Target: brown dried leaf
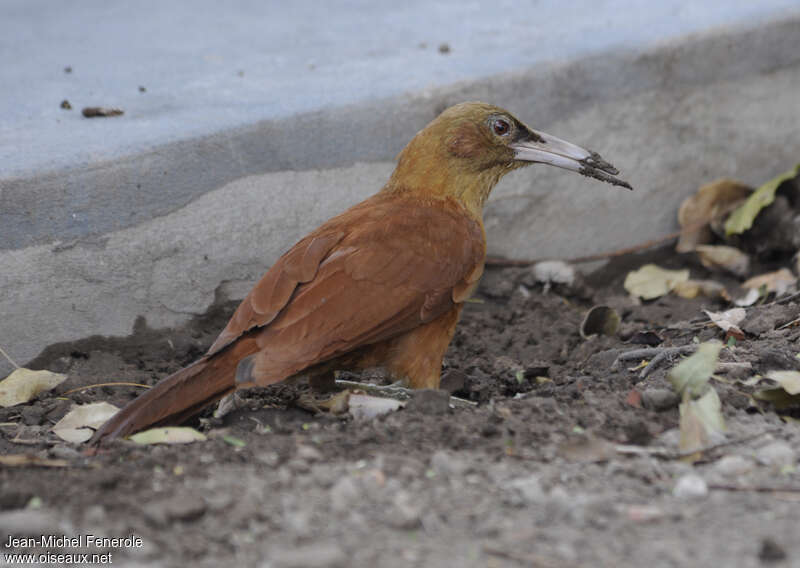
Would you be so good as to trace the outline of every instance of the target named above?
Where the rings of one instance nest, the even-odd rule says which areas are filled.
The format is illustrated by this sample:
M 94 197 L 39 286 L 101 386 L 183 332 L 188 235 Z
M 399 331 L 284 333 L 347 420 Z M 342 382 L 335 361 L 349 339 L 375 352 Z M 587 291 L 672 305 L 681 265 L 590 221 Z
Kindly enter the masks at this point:
M 638 269 L 629 273 L 626 277 L 624 284 L 625 289 L 631 294 L 646 300 L 654 299 L 665 295 L 671 291 L 679 282 L 684 282 L 689 280 L 689 270 L 670 270 L 664 269 L 654 264 L 646 264 Z
M 712 234 L 709 226 L 711 222 L 721 218 L 743 201 L 751 191 L 751 188 L 731 179 L 720 179 L 703 186 L 693 195 L 684 200 L 679 209 L 678 218 L 682 231 L 676 250 L 680 252 L 691 252 L 697 245 L 711 242 Z
M 750 262 L 750 256 L 734 247 L 722 245 L 697 245 L 695 249 L 703 266 L 711 270 L 718 269 L 724 270 L 739 277 L 743 277 L 749 272 Z
M 796 284 L 797 278 L 788 268 L 782 268 L 776 271 L 759 275 L 746 280 L 742 285 L 745 288 L 758 290 L 765 286 L 767 292 L 774 292 L 779 295 L 784 293 Z
M 0 465 L 10 467 L 24 467 L 28 466 L 51 467 L 66 467 L 70 465 L 68 461 L 61 459 L 54 459 L 44 458 L 29 454 L 11 454 L 7 455 L 0 455 Z
M 675 283 L 674 287 L 672 291 L 677 295 L 683 298 L 692 299 L 701 296 L 712 298 L 721 298 L 727 300 L 731 299 L 725 287 L 721 284 L 712 280 L 687 280 L 687 281 Z
M 58 422 L 53 426 L 52 431 L 59 437 L 69 442 L 80 443 L 87 441 L 102 424 L 118 412 L 118 408 L 106 402 L 99 402 L 83 405 L 76 405 Z
M 713 312 L 706 310 L 703 311 L 715 325 L 727 333 L 730 333 L 740 337 L 744 336 L 743 331 L 737 326 L 746 318 L 746 310 L 740 306 L 723 312 Z
M 28 402 L 40 393 L 54 388 L 66 379 L 66 375 L 51 372 L 45 370 L 35 371 L 24 368 L 18 368 L 0 382 L 0 407 L 6 407 Z

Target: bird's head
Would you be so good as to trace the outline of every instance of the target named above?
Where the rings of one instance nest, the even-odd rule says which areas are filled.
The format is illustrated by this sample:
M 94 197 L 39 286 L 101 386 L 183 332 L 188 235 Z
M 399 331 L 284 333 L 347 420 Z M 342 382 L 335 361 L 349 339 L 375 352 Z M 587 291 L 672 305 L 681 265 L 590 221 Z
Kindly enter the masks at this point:
M 570 170 L 616 185 L 631 188 L 628 183 L 616 177 L 619 171 L 596 153 L 542 132 L 531 129 L 503 108 L 479 102 L 466 102 L 448 108 L 416 135 L 398 157 L 398 164 L 388 186 L 436 195 L 450 195 L 461 199 L 469 208 L 479 212 L 493 187 L 506 172 L 533 163 L 543 163 Z

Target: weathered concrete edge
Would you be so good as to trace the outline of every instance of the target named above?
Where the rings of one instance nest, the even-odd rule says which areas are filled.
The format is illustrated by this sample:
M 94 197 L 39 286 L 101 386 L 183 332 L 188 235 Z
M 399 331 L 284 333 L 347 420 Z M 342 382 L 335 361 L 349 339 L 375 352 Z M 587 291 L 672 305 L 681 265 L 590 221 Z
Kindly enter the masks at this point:
M 353 106 L 321 110 L 173 143 L 120 159 L 13 179 L 0 179 L 0 250 L 59 241 L 68 242 L 132 226 L 178 209 L 200 196 L 240 177 L 276 171 L 319 169 L 392 159 L 416 131 L 452 103 L 481 98 L 507 107 L 544 130 L 555 118 L 563 119 L 592 105 L 649 90 L 715 82 L 792 65 L 800 60 L 800 12 L 796 15 L 754 27 L 724 28 L 676 39 L 643 52 L 624 51 L 599 54 L 573 61 L 556 62 L 512 73 Z

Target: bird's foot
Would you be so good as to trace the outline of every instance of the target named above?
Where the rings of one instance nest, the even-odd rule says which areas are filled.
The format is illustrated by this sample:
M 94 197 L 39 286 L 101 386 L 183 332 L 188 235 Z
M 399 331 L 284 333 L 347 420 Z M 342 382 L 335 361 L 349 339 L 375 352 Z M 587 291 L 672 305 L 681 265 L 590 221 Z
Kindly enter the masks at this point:
M 402 380 L 388 385 L 376 385 L 368 383 L 362 383 L 348 380 L 336 379 L 336 386 L 348 390 L 359 390 L 376 396 L 403 401 L 408 400 L 413 396 L 413 391 L 402 385 Z
M 396 400 L 405 401 L 412 398 L 414 391 L 408 388 L 400 381 L 387 385 L 377 385 L 339 379 L 336 379 L 336 385 L 341 388 L 351 390 L 360 390 L 373 395 L 386 398 L 391 398 Z M 469 408 L 477 406 L 476 402 L 453 396 L 450 396 L 449 403 L 454 407 Z

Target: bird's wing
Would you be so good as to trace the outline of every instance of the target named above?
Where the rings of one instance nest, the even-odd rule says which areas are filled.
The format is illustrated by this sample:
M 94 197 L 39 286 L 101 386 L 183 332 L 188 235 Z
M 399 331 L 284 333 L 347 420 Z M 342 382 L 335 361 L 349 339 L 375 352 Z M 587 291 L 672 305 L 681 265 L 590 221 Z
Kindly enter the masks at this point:
M 260 350 L 251 371 L 251 379 L 259 384 L 270 384 L 316 364 L 353 350 L 397 335 L 436 318 L 463 300 L 480 276 L 485 250 L 482 227 L 454 201 L 440 200 L 429 202 L 379 194 L 330 221 L 297 244 L 274 265 L 245 299 L 210 350 L 213 354 L 248 331 L 255 333 Z

